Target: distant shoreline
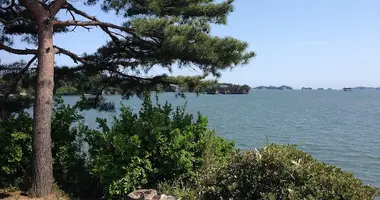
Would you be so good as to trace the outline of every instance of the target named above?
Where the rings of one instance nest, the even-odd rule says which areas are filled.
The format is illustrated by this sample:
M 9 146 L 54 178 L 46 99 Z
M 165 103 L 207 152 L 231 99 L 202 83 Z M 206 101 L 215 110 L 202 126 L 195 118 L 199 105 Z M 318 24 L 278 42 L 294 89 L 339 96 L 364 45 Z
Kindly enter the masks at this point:
M 319 90 L 317 91 L 325 90 L 344 91 L 370 91 L 375 90 L 373 91 L 379 90 L 380 92 L 380 87 L 365 87 L 361 86 L 351 87 L 346 87 L 338 89 L 328 88 L 321 88 L 323 87 L 316 88 L 308 87 L 304 87 L 297 89 L 291 87 L 289 86 L 283 85 L 281 86 L 260 86 L 251 88 L 251 90 L 301 90 L 305 91 L 312 90 Z

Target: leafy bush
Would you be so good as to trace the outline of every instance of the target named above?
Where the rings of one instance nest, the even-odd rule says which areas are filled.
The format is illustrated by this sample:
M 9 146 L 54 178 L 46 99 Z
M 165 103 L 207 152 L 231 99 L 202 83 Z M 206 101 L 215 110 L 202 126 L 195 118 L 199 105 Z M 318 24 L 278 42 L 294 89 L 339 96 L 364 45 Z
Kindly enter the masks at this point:
M 54 109 L 52 125 L 52 136 L 53 146 L 52 150 L 53 154 L 54 166 L 53 171 L 55 180 L 57 184 L 71 194 L 79 196 L 99 196 L 102 190 L 97 181 L 94 177 L 90 175 L 89 171 L 86 165 L 86 156 L 82 150 L 82 138 L 79 129 L 71 126 L 83 119 L 74 108 L 63 104 L 62 99 L 56 99 Z M 14 187 L 22 189 L 27 189 L 31 175 L 31 158 L 32 142 L 31 138 L 32 134 L 32 118 L 26 112 L 21 112 L 17 114 L 13 114 L 7 119 L 0 121 L 0 188 Z
M 185 107 L 178 107 L 174 110 L 168 102 L 163 106 L 159 104 L 153 105 L 149 95 L 144 95 L 142 107 L 138 114 L 134 114 L 130 108 L 122 107 L 120 117 L 114 118 L 114 122 L 111 128 L 108 127 L 105 119 L 98 119 L 99 126 L 101 130 L 87 130 L 86 140 L 89 145 L 90 163 L 92 167 L 92 172 L 99 177 L 101 182 L 106 188 L 107 193 L 111 196 L 120 198 L 135 189 L 143 187 L 155 187 L 159 182 L 175 180 L 180 177 L 189 179 L 195 176 L 197 172 L 205 162 L 204 157 L 207 150 L 208 143 L 216 144 L 213 153 L 220 159 L 227 158 L 228 154 L 232 152 L 234 144 L 215 136 L 214 132 L 209 130 L 207 126 L 207 119 L 199 114 L 196 121 L 193 120 L 193 115 L 185 113 Z
M 271 144 L 259 150 L 238 152 L 233 156 L 231 161 L 225 166 L 213 171 L 213 179 L 208 179 L 208 183 L 201 183 L 202 199 L 266 199 L 270 200 L 283 199 L 297 200 L 302 199 L 350 200 L 355 199 L 366 200 L 373 199 L 378 190 L 369 186 L 364 186 L 361 181 L 357 179 L 350 173 L 345 172 L 338 168 L 317 161 L 308 154 L 302 151 L 297 149 L 295 145 L 279 145 Z
M 26 188 L 28 183 L 28 177 L 30 177 L 30 171 L 31 167 L 30 163 L 31 153 L 32 148 L 31 145 L 32 120 L 27 113 L 23 112 L 17 114 L 13 114 L 6 119 L 0 121 L 0 188 L 15 187 Z
M 57 98 L 55 102 L 53 119 L 52 123 L 53 157 L 54 161 L 53 168 L 54 177 L 57 184 L 67 193 L 80 197 L 98 197 L 102 195 L 102 187 L 97 178 L 91 175 L 87 164 L 88 162 L 86 158 L 87 156 L 83 150 L 84 144 L 82 130 L 86 128 L 83 124 L 83 116 L 80 115 L 75 107 L 63 104 L 62 99 Z
M 74 86 L 66 84 L 65 85 L 61 85 L 63 86 L 57 88 L 55 92 L 58 95 L 71 95 L 76 94 L 78 93 L 77 89 Z

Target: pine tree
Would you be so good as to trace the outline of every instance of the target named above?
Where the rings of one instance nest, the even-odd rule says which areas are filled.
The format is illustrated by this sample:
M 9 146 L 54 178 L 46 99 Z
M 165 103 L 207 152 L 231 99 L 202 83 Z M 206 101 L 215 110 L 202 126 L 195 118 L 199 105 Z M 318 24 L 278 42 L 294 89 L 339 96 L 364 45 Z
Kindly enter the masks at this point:
M 11 89 L 4 92 L 0 95 L 7 97 L 13 92 L 26 73 L 31 70 L 36 77 L 34 89 L 35 89 L 34 108 L 33 161 L 32 182 L 29 193 L 30 197 L 42 197 L 51 193 L 53 180 L 52 168 L 51 137 L 51 123 L 54 80 L 60 77 L 74 75 L 90 76 L 96 74 L 102 74 L 101 82 L 105 85 L 119 84 L 123 89 L 123 94 L 126 96 L 140 92 L 156 86 L 170 84 L 170 79 L 163 75 L 159 75 L 155 77 L 142 77 L 140 72 L 147 72 L 154 66 L 160 66 L 171 71 L 172 66 L 176 64 L 180 67 L 196 67 L 203 72 L 200 76 L 214 75 L 219 76 L 221 70 L 229 69 L 240 64 L 246 64 L 255 54 L 247 50 L 248 43 L 229 37 L 222 38 L 210 36 L 210 24 L 226 24 L 227 15 L 233 11 L 233 0 L 217 3 L 211 0 L 87 0 L 86 5 L 100 4 L 102 9 L 107 12 L 114 11 L 125 20 L 123 24 L 116 24 L 100 21 L 89 13 L 78 9 L 67 0 L 1 0 L 0 15 L 0 50 L 19 55 L 34 55 L 28 63 L 21 63 L 16 67 L 12 69 Z M 54 45 L 53 38 L 55 33 L 64 33 L 73 30 L 78 27 L 84 28 L 97 27 L 109 35 L 110 41 L 91 55 L 79 55 L 70 50 Z M 71 68 L 54 69 L 54 54 L 67 55 L 79 65 Z M 13 38 L 17 35 L 25 36 L 23 40 L 36 45 L 35 49 L 17 49 L 12 47 Z M 71 19 L 59 19 L 55 16 L 60 12 L 70 12 Z M 30 68 L 36 60 L 37 68 Z M 4 64 L 2 69 L 10 70 Z M 85 20 L 77 20 L 79 17 Z

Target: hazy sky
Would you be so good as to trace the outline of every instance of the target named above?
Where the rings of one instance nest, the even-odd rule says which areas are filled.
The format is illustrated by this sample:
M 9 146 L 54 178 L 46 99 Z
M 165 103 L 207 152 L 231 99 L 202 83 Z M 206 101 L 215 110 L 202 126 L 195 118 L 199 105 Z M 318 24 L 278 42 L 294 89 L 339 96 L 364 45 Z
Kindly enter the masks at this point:
M 222 81 L 253 86 L 264 85 L 288 85 L 298 88 L 303 86 L 340 88 L 347 86 L 380 86 L 380 0 L 284 0 L 235 0 L 235 11 L 230 15 L 227 26 L 215 26 L 212 31 L 213 35 L 226 36 L 232 36 L 249 42 L 249 49 L 254 51 L 258 54 L 248 65 L 236 68 L 232 71 L 227 71 L 222 74 Z M 93 29 L 92 34 L 83 29 L 77 28 L 75 33 L 71 33 L 67 35 L 56 35 L 55 44 L 71 50 L 77 53 L 92 52 L 109 38 L 103 32 Z M 117 23 L 121 23 L 120 19 L 111 14 L 105 14 L 96 7 L 79 6 L 100 19 Z M 58 56 L 56 60 L 59 65 L 73 65 L 72 61 L 68 57 Z M 3 61 L 11 61 L 17 58 L 1 51 L 0 56 Z M 174 72 L 175 74 L 195 74 L 187 70 Z M 17 48 L 24 48 L 24 45 L 16 44 Z M 164 72 L 157 68 L 156 73 Z M 79 1 L 73 5 L 80 5 Z M 59 14 L 65 16 L 65 12 Z

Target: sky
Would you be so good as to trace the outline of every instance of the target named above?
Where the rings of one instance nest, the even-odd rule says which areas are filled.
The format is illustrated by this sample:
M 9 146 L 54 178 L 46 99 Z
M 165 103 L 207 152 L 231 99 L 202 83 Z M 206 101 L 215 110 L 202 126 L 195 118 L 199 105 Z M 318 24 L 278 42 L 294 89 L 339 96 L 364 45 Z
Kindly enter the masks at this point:
M 354 86 L 380 86 L 380 1 L 376 0 L 288 0 L 284 1 L 278 0 L 235 0 L 234 6 L 236 10 L 228 17 L 228 24 L 224 26 L 213 26 L 212 34 L 219 36 L 231 36 L 249 42 L 249 49 L 258 55 L 250 61 L 248 65 L 238 67 L 223 72 L 220 81 L 238 84 L 247 84 L 253 87 L 261 85 L 288 85 L 295 88 L 308 87 L 340 88 Z M 79 54 L 87 52 L 93 52 L 110 38 L 101 31 L 94 29 L 89 32 L 78 27 L 75 32 L 63 35 L 56 35 L 54 39 L 55 44 Z M 82 6 L 79 0 L 73 4 L 104 21 L 121 24 L 123 20 L 110 13 L 104 13 L 97 7 Z M 8 53 L 0 52 L 0 57 L 3 63 L 18 60 L 21 56 L 14 56 Z M 63 56 L 56 56 L 56 62 L 60 65 L 74 65 L 70 58 Z M 175 70 L 173 75 L 192 75 L 200 73 L 188 70 Z M 166 71 L 156 68 L 152 74 L 159 74 Z M 14 47 L 25 48 L 25 44 L 17 42 Z M 59 12 L 60 17 L 68 17 L 65 12 Z

